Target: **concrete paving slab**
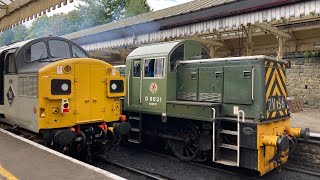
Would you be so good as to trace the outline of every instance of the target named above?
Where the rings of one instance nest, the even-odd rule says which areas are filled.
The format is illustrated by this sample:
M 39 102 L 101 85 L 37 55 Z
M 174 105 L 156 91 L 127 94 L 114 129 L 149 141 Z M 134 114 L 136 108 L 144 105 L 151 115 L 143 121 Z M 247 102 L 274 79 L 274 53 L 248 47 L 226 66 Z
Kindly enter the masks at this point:
M 75 180 L 89 180 L 93 179 L 97 180 L 104 179 L 123 179 L 123 178 L 101 169 L 87 164 L 79 161 L 48 148 L 31 141 L 25 139 L 4 130 L 0 128 L 0 166 L 4 168 L 8 172 L 19 179 L 46 180 L 66 179 Z
M 291 114 L 292 118 L 291 119 L 291 126 L 293 127 L 310 128 L 310 131 L 314 133 L 320 133 L 320 110 L 318 109 L 304 109 L 303 111 L 297 112 Z

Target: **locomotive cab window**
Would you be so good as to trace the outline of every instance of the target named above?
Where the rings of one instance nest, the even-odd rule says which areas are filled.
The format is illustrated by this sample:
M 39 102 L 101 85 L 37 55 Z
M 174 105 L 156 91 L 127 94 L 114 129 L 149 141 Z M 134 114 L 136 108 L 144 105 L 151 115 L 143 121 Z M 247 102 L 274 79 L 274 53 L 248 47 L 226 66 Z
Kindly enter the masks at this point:
M 6 61 L 5 59 L 6 65 L 6 73 L 13 74 L 17 73 L 17 69 L 16 64 L 14 53 L 8 53 L 6 56 Z
M 133 62 L 133 77 L 140 77 L 141 75 L 141 61 L 140 60 L 136 61 L 138 60 L 134 61 Z
M 73 45 L 72 46 L 72 51 L 73 57 L 80 58 L 86 57 L 86 54 L 81 50 L 77 47 Z
M 203 48 L 201 48 L 201 57 L 205 59 L 210 58 L 210 56 L 208 52 Z
M 54 58 L 66 58 L 71 57 L 71 55 L 69 45 L 67 42 L 58 40 L 50 40 L 49 43 L 50 55 Z
M 171 55 L 170 60 L 170 71 L 172 72 L 176 72 L 176 68 L 177 68 L 178 61 L 180 61 L 184 60 L 184 44 L 182 44 L 176 48 Z
M 34 61 L 47 59 L 49 58 L 47 50 L 47 47 L 45 42 L 39 42 L 37 43 L 36 43 L 27 48 L 24 53 L 24 58 L 26 62 L 30 62 Z
M 145 63 L 144 71 L 145 69 L 144 77 L 163 77 L 164 67 L 164 58 L 157 58 L 155 59 L 145 59 Z

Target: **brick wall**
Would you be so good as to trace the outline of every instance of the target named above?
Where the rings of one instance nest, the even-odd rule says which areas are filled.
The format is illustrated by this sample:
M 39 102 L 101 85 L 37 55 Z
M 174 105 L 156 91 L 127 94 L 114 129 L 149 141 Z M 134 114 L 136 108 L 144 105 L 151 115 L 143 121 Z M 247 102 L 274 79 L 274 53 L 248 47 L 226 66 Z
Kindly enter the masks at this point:
M 320 57 L 314 57 L 312 58 L 297 58 L 291 61 L 291 68 L 286 70 L 287 82 L 287 86 L 289 97 L 293 97 L 301 102 L 302 106 L 306 108 L 315 108 L 320 109 Z

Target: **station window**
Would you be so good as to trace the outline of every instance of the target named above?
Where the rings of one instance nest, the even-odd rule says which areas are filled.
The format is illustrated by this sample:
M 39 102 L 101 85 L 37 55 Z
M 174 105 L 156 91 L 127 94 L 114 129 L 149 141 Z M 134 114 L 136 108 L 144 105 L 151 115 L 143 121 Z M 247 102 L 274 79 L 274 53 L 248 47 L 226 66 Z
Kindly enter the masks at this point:
M 76 46 L 72 45 L 72 49 L 73 57 L 79 58 L 86 57 L 87 57 L 85 53 L 80 49 Z
M 164 58 L 158 58 L 154 59 L 146 59 L 145 62 L 145 73 L 144 77 L 163 77 L 164 67 Z
M 138 61 L 134 61 L 133 64 L 133 77 L 140 77 L 141 73 L 141 61 L 140 60 Z
M 58 40 L 50 40 L 49 43 L 49 47 L 51 56 L 54 58 L 67 58 L 71 56 L 70 51 L 69 44 L 67 42 Z
M 180 61 L 184 60 L 184 44 L 182 44 L 176 48 L 171 55 L 170 60 L 170 71 L 172 72 L 176 72 L 177 65 L 178 61 Z
M 40 42 L 36 43 L 27 48 L 24 53 L 24 58 L 26 62 L 30 62 L 40 60 L 47 59 L 48 57 L 47 47 L 45 42 Z

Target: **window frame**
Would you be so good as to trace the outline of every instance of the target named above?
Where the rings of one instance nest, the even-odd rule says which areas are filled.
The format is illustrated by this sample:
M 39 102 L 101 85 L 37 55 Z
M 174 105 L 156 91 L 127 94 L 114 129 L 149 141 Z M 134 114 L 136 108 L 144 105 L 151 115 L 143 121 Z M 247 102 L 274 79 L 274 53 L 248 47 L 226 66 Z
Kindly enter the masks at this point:
M 186 54 L 186 45 L 187 44 L 183 43 L 181 44 L 180 44 L 170 53 L 168 57 L 170 58 L 170 62 L 168 64 L 170 71 L 170 73 L 176 73 L 177 71 L 177 70 L 176 68 L 173 72 L 171 69 L 171 64 L 172 60 L 171 57 L 174 52 L 181 46 L 183 46 L 183 60 L 181 61 L 185 60 Z M 177 59 L 176 61 L 178 61 Z
M 132 60 L 132 77 L 136 79 L 138 79 L 142 78 L 141 75 L 141 71 L 142 71 L 141 67 L 142 63 L 142 59 L 136 59 Z M 139 62 L 140 64 L 140 76 L 139 77 L 135 76 L 133 75 L 135 75 L 134 72 L 134 64 L 135 62 Z
M 30 61 L 27 61 L 25 57 L 25 54 L 28 48 L 30 47 L 30 48 L 34 45 L 38 43 L 45 43 L 46 47 L 47 55 L 47 57 L 51 58 L 51 55 L 49 51 L 48 43 L 45 41 L 38 41 L 34 43 L 29 46 L 25 49 L 23 51 L 23 60 L 27 63 L 31 63 L 39 61 L 40 60 L 31 60 L 30 58 Z
M 72 51 L 70 51 L 72 55 L 71 58 L 88 58 L 87 54 L 85 53 L 87 52 L 82 51 L 79 47 L 74 44 L 69 44 L 69 46 L 71 50 Z M 73 52 L 74 48 L 74 47 L 78 49 L 80 51 L 86 56 L 82 57 L 77 57 L 73 56 L 74 54 L 74 50 Z
M 50 39 L 47 41 L 47 45 L 50 59 L 51 58 L 61 58 L 63 59 L 74 58 L 73 55 L 72 48 L 69 42 L 67 41 L 65 41 L 57 39 Z M 69 57 L 56 57 L 51 54 L 50 41 L 60 41 L 65 43 L 68 44 L 69 53 Z
M 165 64 L 166 60 L 166 57 L 165 56 L 162 56 L 158 57 L 154 57 L 144 58 L 143 61 L 143 79 L 164 79 L 166 75 L 166 62 Z M 145 77 L 145 64 L 146 60 L 150 60 L 151 59 L 155 59 L 153 60 L 159 59 L 163 59 L 163 72 L 162 77 Z
M 207 54 L 207 55 L 210 59 L 210 54 L 207 50 L 206 48 L 202 47 L 201 46 L 200 53 L 201 57 L 202 55 L 202 50 L 204 50 Z

